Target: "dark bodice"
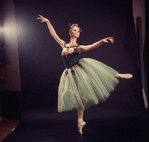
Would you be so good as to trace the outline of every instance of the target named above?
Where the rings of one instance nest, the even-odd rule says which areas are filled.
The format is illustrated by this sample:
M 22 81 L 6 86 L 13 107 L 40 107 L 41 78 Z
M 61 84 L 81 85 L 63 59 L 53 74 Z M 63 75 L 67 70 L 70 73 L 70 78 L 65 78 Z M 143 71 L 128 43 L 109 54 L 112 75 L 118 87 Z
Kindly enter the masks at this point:
M 64 62 L 64 64 L 66 68 L 70 68 L 78 63 L 78 57 L 79 53 L 76 48 L 75 50 L 74 48 L 74 52 L 72 54 L 68 54 L 66 58 L 66 56 L 62 56 L 62 58 Z

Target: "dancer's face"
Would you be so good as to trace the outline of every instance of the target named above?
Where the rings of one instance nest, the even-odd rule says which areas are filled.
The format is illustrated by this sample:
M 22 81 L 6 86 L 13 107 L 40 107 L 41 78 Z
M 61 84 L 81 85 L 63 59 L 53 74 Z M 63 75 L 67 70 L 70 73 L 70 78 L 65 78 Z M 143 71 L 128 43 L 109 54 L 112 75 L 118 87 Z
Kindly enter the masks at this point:
M 80 29 L 76 26 L 74 27 L 73 27 L 71 32 L 69 33 L 71 37 L 74 37 L 79 38 L 80 34 Z

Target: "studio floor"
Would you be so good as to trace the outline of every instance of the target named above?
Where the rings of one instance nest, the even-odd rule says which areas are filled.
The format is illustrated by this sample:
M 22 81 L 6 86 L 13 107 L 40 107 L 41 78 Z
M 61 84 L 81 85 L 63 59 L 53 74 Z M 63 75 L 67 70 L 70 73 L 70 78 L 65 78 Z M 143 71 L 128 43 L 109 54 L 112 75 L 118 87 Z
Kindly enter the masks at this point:
M 108 118 L 106 114 L 101 114 L 101 117 L 96 117 L 100 114 L 96 113 L 97 114 L 93 116 L 92 115 L 91 111 L 87 113 L 90 114 L 89 117 L 85 117 L 85 121 L 87 122 L 86 126 L 83 129 L 83 135 L 79 135 L 77 129 L 77 120 L 74 116 L 74 112 L 61 114 L 54 112 L 56 113 L 35 113 L 37 112 L 23 113 L 22 115 L 22 119 L 19 124 L 14 131 L 13 131 L 2 141 L 5 142 L 65 142 L 94 142 L 98 141 L 103 142 L 148 142 L 149 137 L 148 126 L 148 119 L 143 115 L 139 115 L 137 114 L 127 115 L 125 111 L 125 113 L 121 113 L 119 117 L 114 117 L 114 116 L 117 112 L 109 117 Z M 3 124 L 8 126 L 4 120 L 2 120 Z M 12 130 L 14 126 L 10 126 L 10 130 Z M 4 128 L 8 129 L 8 127 Z M 111 114 L 113 113 L 112 111 Z

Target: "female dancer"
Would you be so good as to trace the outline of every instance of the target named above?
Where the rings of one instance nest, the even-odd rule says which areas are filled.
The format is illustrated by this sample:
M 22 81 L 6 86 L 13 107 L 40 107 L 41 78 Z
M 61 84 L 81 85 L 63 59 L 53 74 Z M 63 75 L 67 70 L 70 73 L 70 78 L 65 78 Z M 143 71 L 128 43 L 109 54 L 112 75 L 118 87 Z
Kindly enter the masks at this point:
M 104 43 L 108 43 L 110 41 L 112 44 L 114 41 L 113 37 L 108 37 L 100 40 L 90 45 L 78 45 L 77 42 L 77 38 L 79 38 L 81 30 L 77 23 L 70 26 L 69 34 L 70 36 L 70 41 L 71 42 L 67 43 L 63 40 L 59 38 L 49 20 L 41 15 L 39 15 L 38 20 L 41 20 L 41 22 L 46 22 L 49 30 L 51 34 L 58 43 L 62 48 L 62 52 L 61 54 L 66 68 L 62 74 L 59 85 L 58 92 L 58 112 L 67 111 L 77 109 L 78 117 L 78 132 L 83 135 L 82 129 L 86 123 L 83 119 L 84 110 L 100 102 L 105 101 L 118 83 L 120 78 L 118 77 L 127 79 L 132 78 L 132 74 L 121 74 L 119 73 L 115 70 L 99 61 L 89 58 L 85 58 L 78 60 L 78 56 L 81 52 L 85 52 L 96 48 L 100 46 Z

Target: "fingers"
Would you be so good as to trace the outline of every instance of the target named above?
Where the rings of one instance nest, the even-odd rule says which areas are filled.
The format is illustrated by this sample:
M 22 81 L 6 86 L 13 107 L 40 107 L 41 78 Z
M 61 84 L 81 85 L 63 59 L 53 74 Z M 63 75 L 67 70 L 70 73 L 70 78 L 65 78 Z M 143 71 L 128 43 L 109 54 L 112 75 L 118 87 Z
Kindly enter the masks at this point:
M 115 42 L 114 41 L 113 37 L 111 38 L 110 39 L 111 43 Z
M 43 20 L 43 16 L 41 15 L 37 15 L 40 17 L 37 17 L 38 20 L 41 19 L 39 20 Z
M 114 39 L 109 39 L 112 44 L 114 41 Z
M 114 39 L 109 39 L 109 40 L 112 44 L 114 41 Z
M 43 20 L 41 18 L 37 18 L 37 20 Z
M 112 44 L 114 41 L 113 37 L 107 37 L 106 40 L 111 42 Z
M 42 18 L 38 17 L 37 18 L 38 21 L 39 19 L 42 20 Z
M 43 16 L 41 15 L 37 15 L 41 18 L 43 18 Z
M 41 15 L 37 15 L 40 17 L 37 17 L 37 20 L 41 20 L 41 23 L 46 22 L 50 21 L 49 20 Z
M 105 39 L 113 39 L 113 37 L 108 37 Z

